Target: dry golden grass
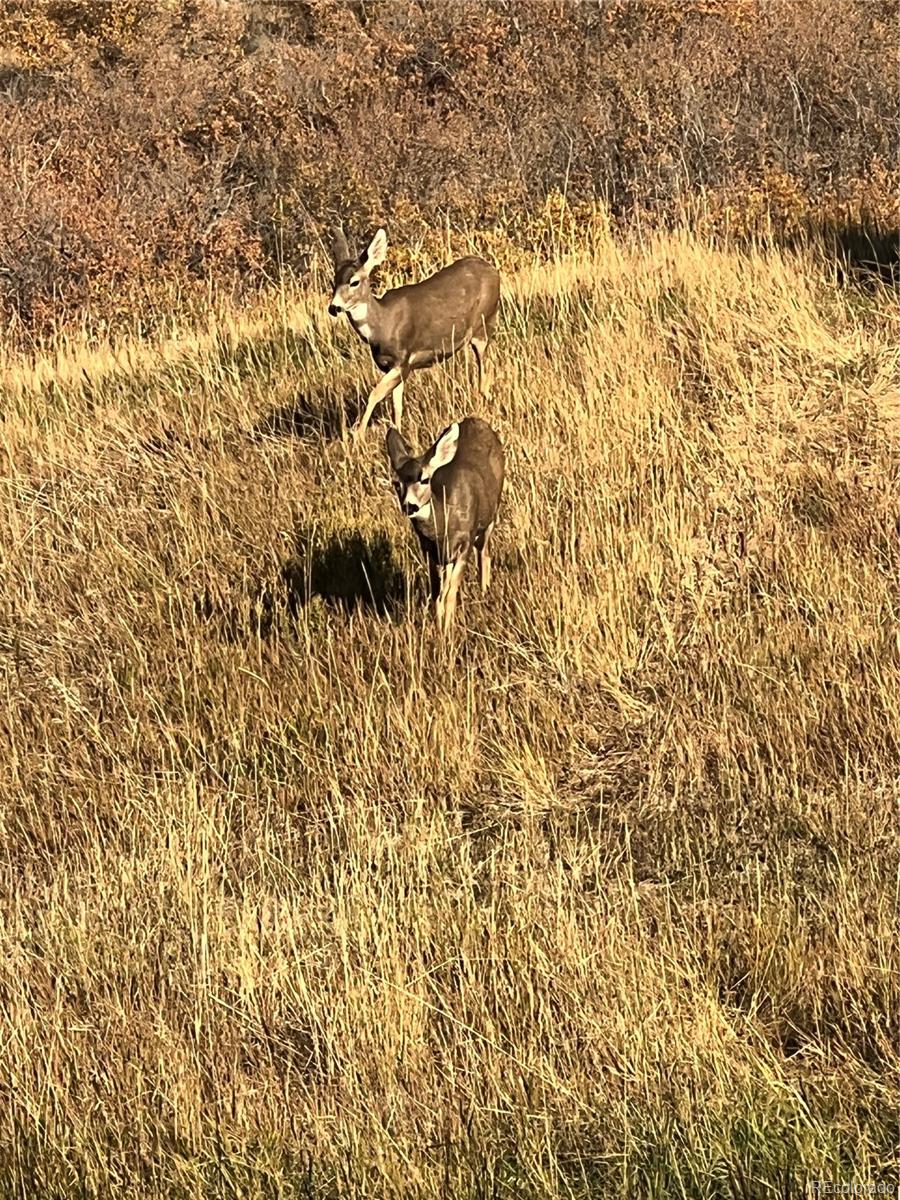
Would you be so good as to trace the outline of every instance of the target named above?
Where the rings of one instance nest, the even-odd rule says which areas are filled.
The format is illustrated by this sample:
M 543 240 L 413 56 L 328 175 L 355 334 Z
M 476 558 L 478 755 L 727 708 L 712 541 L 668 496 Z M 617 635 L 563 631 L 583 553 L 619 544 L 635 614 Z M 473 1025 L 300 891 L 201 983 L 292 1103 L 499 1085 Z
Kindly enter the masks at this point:
M 895 1178 L 900 1080 L 898 510 L 900 307 L 893 293 L 837 288 L 812 257 L 715 250 L 679 234 L 535 266 L 512 281 L 492 352 L 493 399 L 475 400 L 464 359 L 413 379 L 407 391 L 408 431 L 419 441 L 469 410 L 490 418 L 508 446 L 508 486 L 496 541 L 494 592 L 484 601 L 468 579 L 456 641 L 441 646 L 424 614 L 422 571 L 388 489 L 380 427 L 357 449 L 339 436 L 373 376 L 363 349 L 325 317 L 322 294 L 274 295 L 264 311 L 118 350 L 58 343 L 37 360 L 2 362 L 0 898 L 0 1194 L 5 1196 L 524 1197 L 790 1195 L 808 1178 Z

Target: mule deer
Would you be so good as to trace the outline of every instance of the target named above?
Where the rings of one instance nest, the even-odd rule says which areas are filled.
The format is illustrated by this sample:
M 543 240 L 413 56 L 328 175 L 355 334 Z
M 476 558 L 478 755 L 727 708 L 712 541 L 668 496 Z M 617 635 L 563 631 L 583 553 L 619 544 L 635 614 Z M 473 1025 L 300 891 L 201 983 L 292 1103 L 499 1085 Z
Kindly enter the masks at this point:
M 369 278 L 371 271 L 385 261 L 388 235 L 380 227 L 364 253 L 357 257 L 351 250 L 342 229 L 335 229 L 332 248 L 335 270 L 332 299 L 327 311 L 334 318 L 344 311 L 357 334 L 369 345 L 376 365 L 384 374 L 370 394 L 356 434 L 363 435 L 377 404 L 393 392 L 394 425 L 401 426 L 404 382 L 411 370 L 425 368 L 449 357 L 466 345 L 471 345 L 477 365 L 479 391 L 484 393 L 483 358 L 495 327 L 500 285 L 498 269 L 479 257 L 464 257 L 420 282 L 391 289 L 378 298 L 371 294 Z
M 504 479 L 504 458 L 501 444 L 494 430 L 480 418 L 468 417 L 449 426 L 423 455 L 415 457 L 396 428 L 389 429 L 385 443 L 395 479 L 395 488 L 402 511 L 411 519 L 429 568 L 430 588 L 440 630 L 447 633 L 454 619 L 460 582 L 473 547 L 477 553 L 482 593 L 489 588 L 491 573 L 490 544 Z

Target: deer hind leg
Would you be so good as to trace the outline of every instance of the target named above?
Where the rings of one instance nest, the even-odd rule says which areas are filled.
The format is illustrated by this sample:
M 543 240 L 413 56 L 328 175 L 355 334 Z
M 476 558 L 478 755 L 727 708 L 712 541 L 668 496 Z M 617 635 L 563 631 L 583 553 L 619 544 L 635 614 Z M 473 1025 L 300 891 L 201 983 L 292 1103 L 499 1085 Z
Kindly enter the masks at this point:
M 477 369 L 477 387 L 479 392 L 483 397 L 487 394 L 484 381 L 485 377 L 484 358 L 488 342 L 488 338 L 482 335 L 472 336 L 470 343 L 475 358 Z
M 483 338 L 477 337 L 473 337 L 469 344 L 475 357 L 475 370 L 478 371 L 478 389 L 481 395 L 485 396 L 485 375 L 484 358 L 487 345 Z
M 365 411 L 356 431 L 357 437 L 361 437 L 367 428 L 375 408 L 379 402 L 394 390 L 398 383 L 402 383 L 402 374 L 400 368 L 392 368 L 383 377 L 369 395 Z
M 494 528 L 493 522 L 486 530 L 478 549 L 478 561 L 479 581 L 482 593 L 486 593 L 490 587 L 491 577 L 490 539 Z

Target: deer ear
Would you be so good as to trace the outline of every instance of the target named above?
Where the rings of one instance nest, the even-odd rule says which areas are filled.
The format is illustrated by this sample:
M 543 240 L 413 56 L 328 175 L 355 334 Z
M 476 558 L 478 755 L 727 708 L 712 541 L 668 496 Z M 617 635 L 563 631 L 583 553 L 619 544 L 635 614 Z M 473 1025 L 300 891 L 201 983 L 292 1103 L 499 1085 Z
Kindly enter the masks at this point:
M 427 468 L 430 474 L 449 464 L 455 456 L 458 448 L 459 428 L 459 423 L 455 422 L 439 437 L 430 453 Z
M 411 457 L 408 445 L 396 428 L 391 427 L 386 436 L 386 450 L 393 469 L 397 472 L 401 465 Z
M 338 266 L 345 262 L 351 257 L 346 237 L 342 228 L 337 226 L 332 229 L 331 251 L 335 266 Z
M 379 228 L 366 250 L 361 258 L 361 268 L 367 273 L 383 263 L 387 253 L 387 236 L 384 228 Z

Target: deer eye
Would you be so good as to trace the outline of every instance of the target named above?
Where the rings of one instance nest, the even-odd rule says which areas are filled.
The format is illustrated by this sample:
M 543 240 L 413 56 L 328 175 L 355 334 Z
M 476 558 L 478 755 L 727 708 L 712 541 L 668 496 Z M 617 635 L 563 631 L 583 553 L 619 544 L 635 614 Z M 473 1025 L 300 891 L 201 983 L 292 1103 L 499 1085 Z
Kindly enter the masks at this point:
M 359 287 L 360 282 L 359 278 L 354 280 L 351 280 L 350 285 L 353 288 Z

